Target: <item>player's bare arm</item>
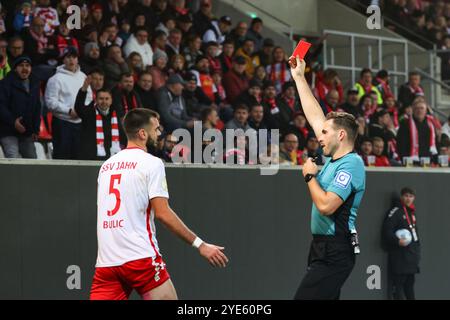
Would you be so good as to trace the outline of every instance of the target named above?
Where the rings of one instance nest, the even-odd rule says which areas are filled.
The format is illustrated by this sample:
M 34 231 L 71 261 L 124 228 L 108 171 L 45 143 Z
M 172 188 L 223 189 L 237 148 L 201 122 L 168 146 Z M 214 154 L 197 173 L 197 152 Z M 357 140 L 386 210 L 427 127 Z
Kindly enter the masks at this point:
M 316 136 L 319 137 L 322 131 L 323 125 L 326 119 L 322 109 L 311 91 L 307 82 L 304 76 L 306 64 L 305 61 L 297 56 L 296 58 L 296 65 L 294 69 L 291 63 L 291 73 L 296 85 L 300 98 L 301 102 L 306 118 L 313 129 Z
M 312 178 L 307 184 L 311 195 L 312 200 L 319 211 L 323 215 L 331 215 L 343 204 L 343 200 L 336 194 L 332 192 L 328 192 L 323 190 L 316 179 Z M 311 158 L 308 158 L 306 162 L 303 166 L 303 175 L 310 174 L 316 175 L 318 171 L 317 165 L 313 162 Z
M 155 212 L 155 217 L 159 220 L 172 232 L 191 246 L 197 238 L 196 234 L 190 230 L 170 207 L 167 198 L 161 197 L 157 197 L 150 200 Z M 222 251 L 226 248 L 203 242 L 198 247 L 200 255 L 204 257 L 212 266 L 219 267 L 225 267 L 229 260 Z

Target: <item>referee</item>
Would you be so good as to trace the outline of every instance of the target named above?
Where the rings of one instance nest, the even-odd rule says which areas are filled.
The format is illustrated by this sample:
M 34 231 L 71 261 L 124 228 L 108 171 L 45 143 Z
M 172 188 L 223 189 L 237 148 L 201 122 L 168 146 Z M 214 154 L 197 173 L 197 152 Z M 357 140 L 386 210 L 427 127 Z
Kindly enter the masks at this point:
M 323 111 L 313 95 L 304 76 L 306 62 L 296 57 L 296 66 L 291 65 L 291 72 L 297 87 L 306 118 L 317 136 L 324 154 L 328 158 L 320 173 L 313 159 L 309 158 L 303 166 L 303 174 L 313 201 L 311 213 L 311 227 L 313 238 L 310 249 L 307 271 L 295 295 L 295 299 L 339 299 L 341 288 L 353 269 L 355 262 L 355 255 L 359 250 L 355 226 L 357 212 L 365 190 L 365 172 L 363 160 L 354 152 L 354 145 L 357 134 L 358 125 L 352 115 L 342 112 L 331 112 L 325 117 Z

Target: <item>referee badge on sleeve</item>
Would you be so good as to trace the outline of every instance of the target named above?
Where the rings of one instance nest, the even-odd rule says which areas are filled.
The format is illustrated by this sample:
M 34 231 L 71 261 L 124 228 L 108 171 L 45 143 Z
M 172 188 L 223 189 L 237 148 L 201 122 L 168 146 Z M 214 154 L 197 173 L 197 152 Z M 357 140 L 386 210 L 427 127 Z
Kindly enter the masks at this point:
M 350 183 L 352 178 L 352 175 L 349 173 L 345 171 L 339 171 L 336 176 L 334 180 L 334 184 L 339 187 L 343 189 L 346 189 Z

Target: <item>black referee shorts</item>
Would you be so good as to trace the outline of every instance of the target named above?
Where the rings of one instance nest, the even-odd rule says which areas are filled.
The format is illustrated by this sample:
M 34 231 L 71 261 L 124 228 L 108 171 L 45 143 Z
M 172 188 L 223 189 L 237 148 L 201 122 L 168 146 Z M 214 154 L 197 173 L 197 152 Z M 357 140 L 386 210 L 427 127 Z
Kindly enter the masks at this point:
M 341 288 L 353 269 L 355 262 L 355 255 L 349 239 L 345 238 L 338 238 L 334 236 L 329 236 L 313 235 L 313 240 L 311 244 L 308 260 L 308 265 L 307 272 L 302 281 L 298 289 L 294 298 L 296 300 L 328 300 L 339 299 Z

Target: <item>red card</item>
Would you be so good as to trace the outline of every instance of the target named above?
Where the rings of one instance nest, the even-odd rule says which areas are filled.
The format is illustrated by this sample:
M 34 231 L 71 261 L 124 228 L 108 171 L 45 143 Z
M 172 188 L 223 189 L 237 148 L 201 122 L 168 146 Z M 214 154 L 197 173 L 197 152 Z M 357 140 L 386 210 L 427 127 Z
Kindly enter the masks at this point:
M 311 46 L 311 43 L 301 40 L 298 44 L 294 51 L 295 52 L 291 55 L 295 58 L 298 55 L 300 59 L 304 59 L 305 56 L 307 52 Z

